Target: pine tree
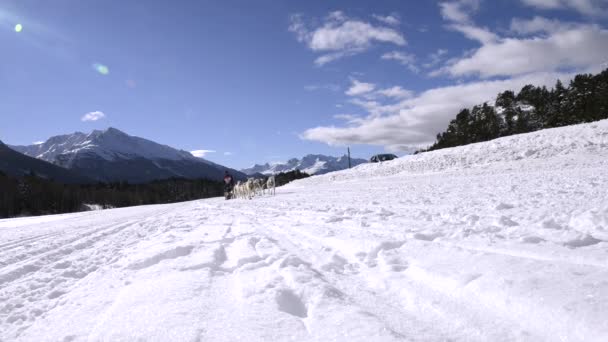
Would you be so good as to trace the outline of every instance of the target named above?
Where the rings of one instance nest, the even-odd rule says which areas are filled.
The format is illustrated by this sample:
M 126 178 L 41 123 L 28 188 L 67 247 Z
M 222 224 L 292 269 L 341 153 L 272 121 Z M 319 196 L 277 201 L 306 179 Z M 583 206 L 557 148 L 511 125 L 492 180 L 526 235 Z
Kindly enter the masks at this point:
M 497 107 L 501 107 L 503 111 L 504 125 L 501 130 L 501 136 L 507 136 L 516 133 L 516 129 L 515 129 L 517 117 L 519 113 L 516 107 L 516 100 L 515 95 L 513 91 L 503 91 L 505 92 L 498 94 L 495 104 Z
M 504 125 L 501 117 L 498 116 L 494 108 L 486 103 L 484 103 L 481 108 L 481 115 L 482 121 L 480 126 L 481 130 L 479 134 L 482 140 L 480 141 L 486 141 L 494 139 L 500 137 L 501 127 Z
M 594 121 L 594 114 L 591 107 L 591 103 L 593 96 L 591 77 L 591 75 L 578 75 L 571 81 L 568 101 L 571 107 L 569 108 L 570 112 L 567 118 L 567 125 L 576 122 L 587 122 Z
M 550 101 L 548 105 L 546 121 L 543 123 L 543 127 L 558 127 L 563 126 L 568 124 L 567 115 L 566 116 L 567 111 L 566 98 L 568 94 L 568 89 L 565 88 L 560 80 L 557 80 L 555 87 L 550 95 Z
M 453 145 L 455 146 L 468 144 L 471 142 L 470 138 L 470 134 L 472 118 L 471 114 L 469 110 L 465 108 L 460 111 L 457 115 L 454 121 L 456 127 L 455 132 L 456 137 L 454 140 L 457 145 Z

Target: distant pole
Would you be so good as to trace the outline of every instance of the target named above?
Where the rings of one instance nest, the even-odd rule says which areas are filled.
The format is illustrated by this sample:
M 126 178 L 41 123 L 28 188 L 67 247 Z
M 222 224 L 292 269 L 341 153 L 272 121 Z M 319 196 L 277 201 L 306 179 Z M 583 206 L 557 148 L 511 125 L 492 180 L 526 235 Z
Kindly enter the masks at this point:
M 351 162 L 350 153 L 350 149 L 351 148 L 347 147 L 348 155 L 348 164 L 350 170 L 351 167 Z

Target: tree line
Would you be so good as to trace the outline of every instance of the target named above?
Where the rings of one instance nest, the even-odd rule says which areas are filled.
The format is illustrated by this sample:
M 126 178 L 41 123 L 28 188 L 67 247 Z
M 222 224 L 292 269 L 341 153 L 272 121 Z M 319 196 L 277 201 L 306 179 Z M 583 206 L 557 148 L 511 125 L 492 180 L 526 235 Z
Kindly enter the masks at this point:
M 131 184 L 124 182 L 88 184 L 80 185 L 59 183 L 54 181 L 38 177 L 34 174 L 18 178 L 10 177 L 0 171 L 0 218 L 66 213 L 87 210 L 86 204 L 97 205 L 103 208 L 115 208 L 140 205 L 169 203 L 221 196 L 223 192 L 223 186 L 222 182 L 201 179 L 195 180 L 176 178 L 155 181 L 144 184 Z
M 11 177 L 0 171 L 0 218 L 68 213 L 88 210 L 87 205 L 95 205 L 101 208 L 116 208 L 141 205 L 174 203 L 205 198 L 218 197 L 223 195 L 223 182 L 201 179 L 194 180 L 179 178 L 174 178 L 142 184 L 130 184 L 126 182 L 86 184 L 65 184 L 39 177 L 32 173 L 26 176 L 18 178 Z M 292 171 L 275 175 L 275 186 L 281 186 L 297 179 L 309 177 L 309 175 L 299 170 Z
M 275 183 L 277 187 L 280 186 L 284 185 L 294 180 L 310 177 L 310 175 L 297 169 L 295 169 L 295 170 L 287 172 L 282 172 L 276 175 L 275 176 Z
M 566 88 L 559 79 L 554 88 L 549 91 L 545 86 L 539 87 L 531 85 L 526 85 L 516 94 L 510 90 L 499 93 L 496 99 L 495 106 L 484 104 L 475 106 L 471 109 L 462 109 L 450 123 L 445 131 L 437 135 L 435 143 L 427 149 L 418 151 L 416 153 L 486 141 L 505 136 L 536 131 L 542 129 L 596 121 L 608 118 L 608 69 L 596 75 L 588 74 L 577 75 Z

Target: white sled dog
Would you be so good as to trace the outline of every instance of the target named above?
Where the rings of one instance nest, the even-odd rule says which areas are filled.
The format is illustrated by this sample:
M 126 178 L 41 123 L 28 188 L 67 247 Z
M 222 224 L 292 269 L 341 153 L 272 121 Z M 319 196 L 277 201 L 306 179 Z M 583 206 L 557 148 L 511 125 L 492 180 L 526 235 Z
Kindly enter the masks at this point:
M 276 191 L 275 178 L 275 176 L 273 175 L 269 177 L 266 183 L 266 187 L 268 190 L 269 194 L 275 195 Z

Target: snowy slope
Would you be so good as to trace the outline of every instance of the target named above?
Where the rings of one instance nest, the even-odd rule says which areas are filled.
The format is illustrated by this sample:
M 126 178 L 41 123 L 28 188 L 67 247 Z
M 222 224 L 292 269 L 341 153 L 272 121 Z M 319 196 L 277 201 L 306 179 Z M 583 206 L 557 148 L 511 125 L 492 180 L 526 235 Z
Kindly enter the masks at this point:
M 54 216 L 0 220 L 0 340 L 33 341 L 398 341 L 608 341 L 608 147 L 608 120 L 596 123 L 553 129 L 414 156 L 297 181 L 278 189 L 276 197 L 226 201 L 219 199 Z
M 336 157 L 310 154 L 305 156 L 301 159 L 293 158 L 283 163 L 268 163 L 260 165 L 256 164 L 250 168 L 241 170 L 243 172 L 249 175 L 260 173 L 266 175 L 277 174 L 281 172 L 289 172 L 297 169 L 311 175 L 318 175 L 341 170 L 347 169 L 349 165 L 347 156 Z M 365 159 L 351 158 L 351 166 L 359 165 L 367 162 Z

